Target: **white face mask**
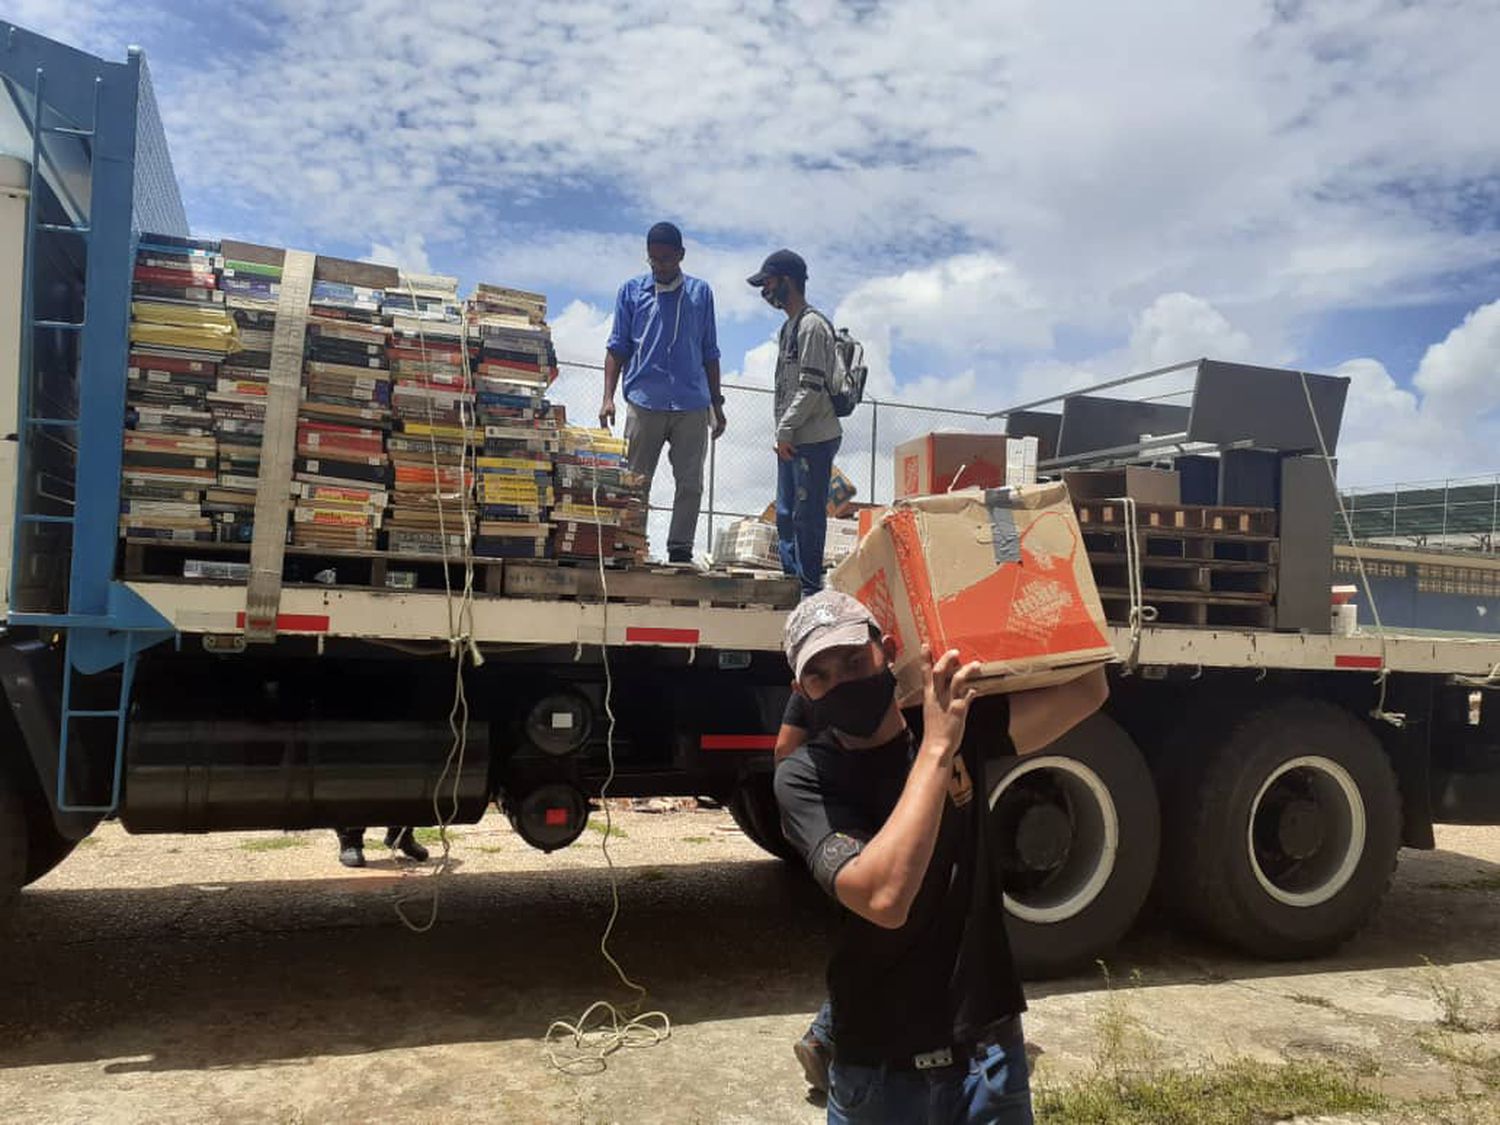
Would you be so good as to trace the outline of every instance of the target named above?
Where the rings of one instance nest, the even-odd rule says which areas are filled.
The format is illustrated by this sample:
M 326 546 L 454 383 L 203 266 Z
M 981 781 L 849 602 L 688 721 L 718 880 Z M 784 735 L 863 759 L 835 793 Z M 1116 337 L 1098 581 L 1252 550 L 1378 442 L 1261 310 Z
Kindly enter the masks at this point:
M 659 282 L 655 282 L 655 289 L 658 294 L 672 292 L 680 288 L 683 284 L 684 276 L 680 271 L 677 276 L 670 282 L 665 283 Z

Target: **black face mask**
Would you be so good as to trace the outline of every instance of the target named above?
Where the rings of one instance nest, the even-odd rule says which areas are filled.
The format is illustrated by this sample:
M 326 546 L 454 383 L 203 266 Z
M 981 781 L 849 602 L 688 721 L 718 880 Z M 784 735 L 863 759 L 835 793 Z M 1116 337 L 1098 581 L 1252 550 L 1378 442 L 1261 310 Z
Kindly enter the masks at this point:
M 790 296 L 790 281 L 782 277 L 770 287 L 768 292 L 763 292 L 763 298 L 773 307 L 779 309 L 785 308 Z
M 821 727 L 829 727 L 856 738 L 870 738 L 886 719 L 896 688 L 896 679 L 888 666 L 871 676 L 838 684 L 823 697 L 810 703 L 814 721 Z

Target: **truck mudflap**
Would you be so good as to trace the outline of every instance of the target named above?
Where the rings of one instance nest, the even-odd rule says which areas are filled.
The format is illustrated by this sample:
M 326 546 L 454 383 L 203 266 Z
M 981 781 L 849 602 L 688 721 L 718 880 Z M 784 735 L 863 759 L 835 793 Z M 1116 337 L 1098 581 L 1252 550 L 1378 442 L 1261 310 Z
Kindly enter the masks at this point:
M 60 811 L 57 806 L 59 759 L 59 737 L 57 721 L 60 710 L 62 663 L 62 652 L 39 641 L 25 641 L 0 645 L 0 678 L 19 745 L 10 749 L 9 762 L 23 770 L 29 767 L 34 772 L 35 790 L 28 784 L 24 790 L 40 794 L 59 836 L 75 842 L 88 836 L 101 819 L 98 813 Z M 83 792 L 88 759 L 84 754 L 73 754 L 70 759 L 69 792 Z

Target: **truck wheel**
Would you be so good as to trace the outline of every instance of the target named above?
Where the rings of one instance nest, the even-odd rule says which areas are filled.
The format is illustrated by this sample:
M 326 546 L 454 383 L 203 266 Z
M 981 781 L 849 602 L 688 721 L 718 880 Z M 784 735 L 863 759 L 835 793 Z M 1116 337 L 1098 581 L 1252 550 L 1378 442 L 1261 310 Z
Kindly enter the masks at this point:
M 1400 844 L 1401 817 L 1398 787 L 1389 761 L 1368 725 L 1341 707 L 1319 701 L 1291 698 L 1257 710 L 1236 724 L 1216 746 L 1188 760 L 1168 808 L 1168 846 L 1162 874 L 1169 904 L 1199 929 L 1250 954 L 1271 959 L 1293 959 L 1327 954 L 1349 938 L 1368 918 L 1389 885 Z
M 1151 775 L 1141 754 L 1127 733 L 1107 715 L 1095 714 L 1041 752 L 1002 762 L 988 780 L 991 820 L 1013 954 L 1023 979 L 1045 979 L 1085 968 L 1113 946 L 1129 930 L 1149 892 L 1156 867 L 1160 832 L 1157 798 Z
M 737 826 L 753 843 L 772 855 L 791 863 L 800 862 L 800 858 L 786 839 L 782 830 L 779 811 L 774 794 L 772 774 L 767 771 L 748 774 L 736 789 L 728 807 L 732 818 Z
M 0 769 L 0 917 L 8 912 L 26 879 L 28 846 L 27 823 L 24 805 L 12 779 L 4 769 Z

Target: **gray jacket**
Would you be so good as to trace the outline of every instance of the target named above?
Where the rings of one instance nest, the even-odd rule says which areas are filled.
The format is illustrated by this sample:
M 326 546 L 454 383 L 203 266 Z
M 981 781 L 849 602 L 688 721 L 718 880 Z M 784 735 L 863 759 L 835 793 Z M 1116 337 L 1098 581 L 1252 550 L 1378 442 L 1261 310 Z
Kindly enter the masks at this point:
M 788 319 L 781 328 L 775 382 L 776 441 L 798 446 L 829 441 L 842 435 L 841 424 L 833 408 L 826 381 L 836 370 L 836 355 L 832 325 L 824 315 L 809 306 L 796 319 Z

